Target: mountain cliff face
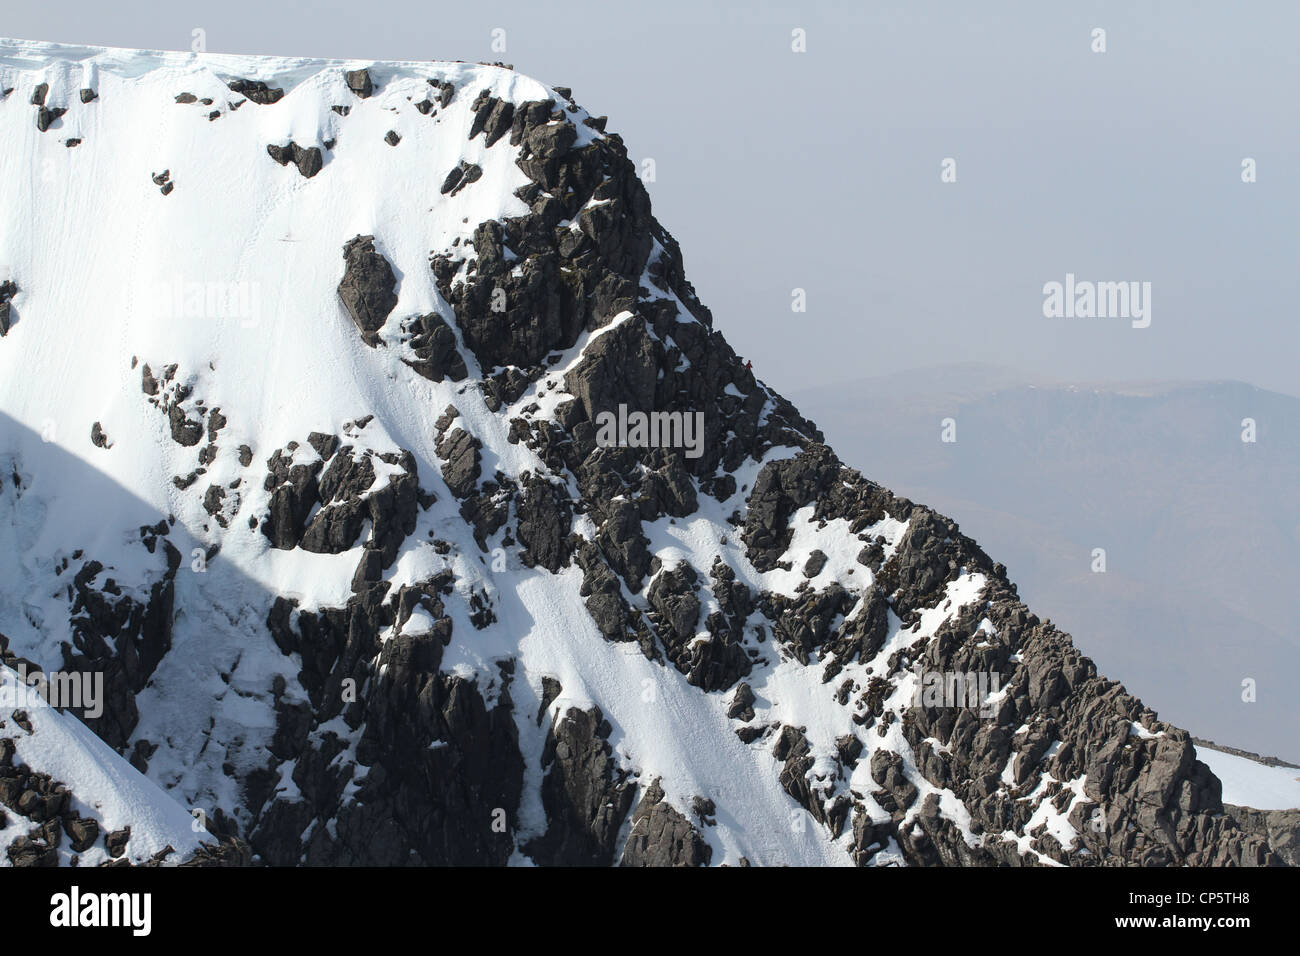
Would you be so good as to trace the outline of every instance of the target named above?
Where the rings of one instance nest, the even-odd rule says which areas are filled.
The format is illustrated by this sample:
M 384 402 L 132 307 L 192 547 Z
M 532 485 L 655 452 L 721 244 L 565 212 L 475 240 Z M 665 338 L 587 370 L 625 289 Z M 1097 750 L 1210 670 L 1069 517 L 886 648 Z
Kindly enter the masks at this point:
M 0 626 L 9 663 L 101 681 L 101 705 L 41 713 L 94 731 L 97 759 L 63 765 L 6 710 L 0 732 L 0 801 L 10 862 L 71 862 L 74 819 L 42 795 L 57 783 L 93 802 L 108 766 L 142 793 L 109 824 L 138 863 L 172 842 L 171 860 L 313 864 L 829 864 L 1277 864 L 1266 833 L 1225 815 L 1218 780 L 1196 759 L 1190 735 L 1161 721 L 1020 602 L 1005 573 L 948 519 L 889 492 L 840 462 L 815 426 L 753 374 L 714 327 L 620 140 L 570 96 L 500 67 L 451 63 L 354 63 L 108 51 L 0 40 L 0 262 L 0 475 Z M 209 830 L 177 846 L 176 810 Z

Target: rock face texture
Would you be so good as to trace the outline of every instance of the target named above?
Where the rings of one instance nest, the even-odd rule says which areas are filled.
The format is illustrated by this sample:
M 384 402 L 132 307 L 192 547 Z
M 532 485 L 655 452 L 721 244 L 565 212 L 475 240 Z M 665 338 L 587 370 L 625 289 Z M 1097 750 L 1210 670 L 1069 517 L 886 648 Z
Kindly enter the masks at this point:
M 143 459 L 136 501 L 103 487 L 106 523 L 147 512 L 149 524 L 30 557 L 0 628 L 44 666 L 103 676 L 103 710 L 73 709 L 96 735 L 185 807 L 202 809 L 215 841 L 194 859 L 293 865 L 1035 865 L 1273 865 L 1296 862 L 1294 818 L 1227 806 L 1187 732 L 1163 722 L 1021 601 L 1005 572 L 948 518 L 887 491 L 838 459 L 814 424 L 755 376 L 715 327 L 621 140 L 571 98 L 499 67 L 391 65 L 375 72 L 323 65 L 316 83 L 241 60 L 208 85 L 278 122 L 300 97 L 319 96 L 321 149 L 259 142 L 238 124 L 200 124 L 206 135 L 236 138 L 251 175 L 284 178 L 264 157 L 294 166 L 311 237 L 290 249 L 239 235 L 262 289 L 274 294 L 273 319 L 242 337 L 215 319 L 190 325 L 212 335 L 169 359 L 161 330 L 130 355 L 128 395 L 146 428 L 116 409 L 81 418 L 115 469 Z M 113 851 L 131 842 L 67 814 L 57 780 L 8 762 L 0 726 L 0 802 L 42 830 L 10 838 L 12 861 L 59 862 L 52 840 Z M 31 502 L 49 477 L 34 441 L 0 449 L 0 548 L 27 554 L 44 511 Z M 155 81 L 160 104 L 188 94 L 137 69 L 130 78 L 101 77 L 99 107 Z M 166 159 L 202 195 L 201 158 Z M 609 440 L 603 422 L 636 414 L 640 431 Z M 23 312 L 42 319 L 42 290 L 23 280 Z M 0 284 L 0 333 L 18 287 Z

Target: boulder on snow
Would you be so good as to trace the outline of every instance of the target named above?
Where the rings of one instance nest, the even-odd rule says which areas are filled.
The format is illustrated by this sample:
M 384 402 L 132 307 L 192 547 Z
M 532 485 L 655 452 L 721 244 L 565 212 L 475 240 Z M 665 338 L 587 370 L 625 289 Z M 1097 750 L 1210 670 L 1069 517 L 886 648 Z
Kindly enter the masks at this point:
M 352 92 L 361 98 L 367 98 L 372 95 L 374 87 L 370 72 L 366 69 L 345 71 L 344 76 L 346 84 Z
M 344 245 L 345 273 L 337 289 L 340 299 L 360 331 L 364 342 L 373 347 L 378 344 L 378 335 L 397 303 L 397 296 L 394 290 L 396 279 L 390 264 L 374 247 L 375 237 L 358 235 Z
M 276 162 L 283 166 L 293 163 L 304 178 L 312 178 L 323 168 L 323 157 L 321 149 L 317 147 L 304 148 L 291 141 L 286 146 L 280 146 L 273 144 L 267 145 L 267 152 Z

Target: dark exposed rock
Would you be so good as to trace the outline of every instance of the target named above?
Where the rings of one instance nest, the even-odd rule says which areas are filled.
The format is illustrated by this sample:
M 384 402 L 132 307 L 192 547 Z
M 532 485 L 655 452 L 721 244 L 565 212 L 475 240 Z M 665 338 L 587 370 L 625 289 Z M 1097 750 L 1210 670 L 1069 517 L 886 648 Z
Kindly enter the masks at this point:
M 373 347 L 378 343 L 378 333 L 397 304 L 397 296 L 394 290 L 396 279 L 389 263 L 374 247 L 374 236 L 357 236 L 344 245 L 345 273 L 338 287 L 339 297 L 360 331 L 365 342 Z
M 208 414 L 207 433 L 207 438 L 209 442 L 215 442 L 220 431 L 225 427 L 228 422 L 227 418 L 221 413 L 219 408 L 212 408 Z
M 187 447 L 197 445 L 203 438 L 203 427 L 202 423 L 188 418 L 179 402 L 169 405 L 167 411 L 172 438 L 176 443 Z
M 367 98 L 372 95 L 374 87 L 370 73 L 367 69 L 345 71 L 344 80 L 350 90 L 360 98 Z
M 1300 809 L 1262 811 L 1244 807 L 1224 805 L 1225 812 L 1244 830 L 1266 840 L 1269 848 L 1285 864 L 1292 867 L 1300 866 Z
M 409 451 L 396 455 L 388 453 L 375 456 L 386 464 L 400 469 L 398 474 L 390 476 L 386 484 L 376 490 L 370 490 L 375 480 L 375 471 L 370 454 L 355 460 L 349 448 L 344 448 L 331 459 L 318 484 L 321 507 L 304 531 L 300 545 L 306 550 L 328 553 L 339 553 L 354 546 L 367 520 L 373 529 L 370 541 L 381 554 L 384 568 L 389 566 L 396 557 L 402 541 L 415 529 L 418 505 L 418 467 Z
M 308 435 L 307 442 L 317 453 L 323 461 L 328 462 L 338 449 L 340 442 L 338 436 L 319 432 L 312 432 Z
M 422 376 L 434 382 L 440 382 L 446 379 L 459 382 L 468 376 L 468 369 L 458 349 L 455 335 L 442 316 L 436 313 L 430 313 L 403 321 L 403 334 L 409 336 L 407 343 L 414 354 L 414 359 L 402 358 L 405 362 Z
M 853 662 L 869 663 L 882 648 L 888 635 L 888 599 L 878 586 L 873 585 L 851 610 L 843 627 L 833 634 L 824 634 L 820 640 L 815 638 L 810 646 L 822 646 L 827 663 L 823 672 L 823 681 L 827 682 L 835 677 L 846 664 Z
M 479 450 L 482 444 L 479 440 L 461 428 L 455 428 L 444 438 L 438 441 L 436 447 L 438 454 L 445 462 L 442 471 L 443 478 L 455 497 L 463 499 L 474 493 L 481 471 Z
M 926 509 L 918 509 L 912 512 L 907 530 L 895 556 L 888 564 L 888 570 L 883 576 L 899 588 L 893 603 L 901 617 L 914 610 L 936 603 L 945 585 L 955 578 L 964 564 L 960 536 L 953 522 Z
M 244 96 L 249 100 L 260 105 L 271 105 L 283 98 L 284 94 L 283 88 L 270 88 L 265 82 L 236 78 L 227 82 L 227 86 L 233 91 Z
M 304 148 L 291 141 L 285 146 L 271 144 L 267 146 L 267 152 L 276 162 L 283 166 L 293 163 L 303 177 L 309 179 L 315 176 L 323 168 L 323 157 L 321 149 L 317 147 Z
M 569 537 L 572 515 L 567 490 L 538 476 L 533 475 L 523 481 L 523 493 L 518 504 L 519 523 L 518 528 L 519 541 L 525 546 L 524 558 L 526 562 L 539 565 L 555 573 L 569 563 L 570 548 Z
M 624 499 L 612 503 L 609 516 L 598 531 L 597 542 L 610 567 L 626 581 L 630 591 L 640 591 L 644 577 L 649 572 L 651 560 L 648 548 L 649 541 L 642 532 L 640 516 L 637 508 L 633 503 Z
M 664 793 L 657 779 L 647 790 L 632 814 L 632 824 L 620 863 L 624 866 L 704 866 L 711 862 L 712 850 L 688 819 L 664 799 Z
M 629 163 L 624 166 L 611 141 L 573 150 L 577 135 L 570 121 L 552 123 L 553 101 L 512 105 L 482 92 L 474 102 L 475 118 L 469 137 L 483 133 L 489 146 L 509 132 L 511 144 L 523 147 L 519 165 L 541 188 L 566 197 L 565 201 L 544 197 L 532 200 L 533 214 L 501 223 L 483 223 L 474 235 L 474 271 L 453 289 L 454 261 L 438 255 L 432 263 L 442 294 L 453 304 L 464 338 L 484 367 L 536 365 L 547 353 L 570 346 L 584 327 L 596 328 L 597 317 L 588 318 L 588 294 L 604 277 L 604 268 L 610 264 L 635 287 L 651 245 L 647 223 L 621 215 L 627 203 L 648 217 L 649 199 Z M 561 245 L 572 232 L 555 228 L 563 218 L 592 219 L 591 230 L 599 230 L 595 218 L 615 225 L 585 255 Z M 607 212 L 581 212 L 592 196 L 615 207 Z M 522 258 L 520 275 L 508 264 L 507 248 Z
M 134 696 L 143 688 L 170 647 L 174 605 L 174 580 L 182 555 L 164 538 L 160 557 L 165 565 L 143 599 L 124 594 L 98 561 L 86 561 L 69 584 L 71 641 L 62 645 L 62 668 L 64 673 L 102 674 L 103 688 L 97 714 L 93 717 L 89 699 L 67 709 L 115 749 L 124 747 L 139 717 Z M 6 653 L 3 659 L 12 666 L 29 667 Z M 0 653 L 6 644 L 0 634 Z
M 261 530 L 275 548 L 291 549 L 297 546 L 305 529 L 307 518 L 319 500 L 319 488 L 317 478 L 323 465 L 321 461 L 294 463 L 292 455 L 286 456 L 278 449 L 267 462 L 269 472 L 265 484 L 265 489 L 272 492 L 268 515 L 261 525 Z
M 853 595 L 838 584 L 833 584 L 821 590 L 796 592 L 797 596 L 793 598 L 777 595 L 764 595 L 760 603 L 760 610 L 773 622 L 773 638 L 790 654 L 802 663 L 808 664 L 813 653 L 834 637 L 835 623 L 848 613 L 854 602 Z
M 11 843 L 7 849 L 7 856 L 11 864 L 16 867 L 53 867 L 58 865 L 58 854 L 56 848 L 39 841 L 33 841 L 29 836 L 20 836 Z
M 460 513 L 463 520 L 473 527 L 475 540 L 481 550 L 488 550 L 487 539 L 493 536 L 505 526 L 509 518 L 512 503 L 517 493 L 517 485 L 499 471 L 493 479 L 486 480 L 477 486 L 477 493 L 472 493 L 461 502 Z M 455 470 L 452 477 L 459 487 L 474 489 L 464 471 Z M 460 460 L 462 464 L 469 463 L 469 454 L 463 454 Z M 474 453 L 475 459 L 478 453 L 476 447 Z
M 788 546 L 792 534 L 788 525 L 790 517 L 798 510 L 825 493 L 839 477 L 840 466 L 829 449 L 822 446 L 815 446 L 794 457 L 770 462 L 760 471 L 749 498 L 743 534 L 751 560 L 759 571 L 772 570 Z
M 455 195 L 468 185 L 480 179 L 482 175 L 482 169 L 477 165 L 462 160 L 459 165 L 451 170 L 445 178 L 440 190 L 442 194 Z
M 565 377 L 565 388 L 581 402 L 587 418 L 593 422 L 601 412 L 615 412 L 621 404 L 633 411 L 647 411 L 655 408 L 658 363 L 653 342 L 643 321 L 631 320 L 604 334 L 585 350 L 582 361 Z
M 439 106 L 444 109 L 448 107 L 454 97 L 456 90 L 454 84 L 449 81 L 436 79 L 430 79 L 426 82 L 439 91 Z
M 418 468 L 411 453 L 379 453 L 340 444 L 338 437 L 313 432 L 308 441 L 320 456 L 296 462 L 293 447 L 276 451 L 269 460 L 264 489 L 272 493 L 267 515 L 260 528 L 273 547 L 283 549 L 298 547 L 317 553 L 340 553 L 355 547 L 367 522 L 372 530 L 367 544 L 379 553 L 382 567 L 390 566 L 404 540 L 415 528 L 420 498 Z M 376 487 L 376 460 L 396 469 L 382 486 Z
M 435 440 L 441 441 L 451 424 L 459 416 L 459 412 L 454 405 L 449 405 L 443 412 L 435 422 Z
M 742 681 L 737 685 L 727 710 L 727 716 L 732 719 L 737 719 L 747 722 L 753 719 L 755 715 L 753 705 L 756 700 L 755 694 L 748 683 Z
M 165 196 L 169 195 L 175 188 L 175 184 L 171 179 L 171 174 L 169 169 L 160 173 L 152 174 L 151 178 L 154 183 L 159 186 L 160 193 Z
M 131 828 L 127 826 L 119 830 L 110 832 L 105 836 L 105 844 L 110 856 L 114 858 L 121 857 L 125 851 L 131 835 Z
M 577 552 L 577 561 L 585 573 L 579 595 L 585 599 L 586 607 L 598 629 L 607 640 L 619 642 L 636 640 L 646 656 L 652 659 L 660 659 L 653 643 L 653 636 L 638 613 L 634 612 L 623 596 L 618 578 L 605 560 L 600 547 L 590 541 L 582 541 Z
M 36 127 L 41 132 L 45 132 L 61 117 L 67 113 L 66 108 L 60 107 L 52 107 L 41 106 L 37 112 Z
M 301 679 L 312 699 L 310 716 L 297 706 L 282 710 L 276 749 L 297 761 L 294 776 L 302 795 L 297 801 L 275 799 L 263 812 L 251 842 L 266 861 L 279 864 L 392 865 L 504 864 L 511 853 L 523 771 L 508 688 L 513 667 L 502 663 L 497 706 L 488 708 L 474 681 L 438 672 L 443 644 L 450 639 L 451 625 L 440 600 L 451 588 L 444 576 L 420 585 L 404 588 L 382 605 L 359 594 L 345 608 L 298 615 L 294 626 L 287 602 L 278 601 L 267 624 L 283 653 L 300 653 L 304 669 Z M 340 713 L 361 731 L 355 763 L 335 764 L 342 747 L 335 734 L 311 739 L 304 731 Z M 393 637 L 380 647 L 379 631 L 395 623 L 400 627 L 418 607 L 438 621 L 432 631 Z M 345 679 L 363 678 L 376 655 L 382 671 L 375 681 L 364 683 L 364 706 L 343 704 L 337 691 Z M 343 800 L 343 787 L 355 776 L 359 781 L 358 800 Z M 336 822 L 332 826 L 315 826 L 305 843 L 302 836 L 312 820 Z
M 511 131 L 515 108 L 513 103 L 495 99 L 485 90 L 479 94 L 472 106 L 475 114 L 469 133 L 469 139 L 473 140 L 480 133 L 484 133 L 486 146 L 491 147 L 507 133 Z
M 89 849 L 97 840 L 99 836 L 99 826 L 95 820 L 78 816 L 66 815 L 64 819 L 64 829 L 70 841 L 71 849 L 75 852 L 82 853 Z
M 827 557 L 825 553 L 815 548 L 809 555 L 802 571 L 804 577 L 809 579 L 817 577 L 825 566 L 827 561 Z
M 228 520 L 223 513 L 223 501 L 226 497 L 226 490 L 220 486 L 215 484 L 209 486 L 205 493 L 203 504 L 205 510 L 209 515 L 213 516 L 222 527 L 227 527 Z
M 881 748 L 872 754 L 870 768 L 872 780 L 881 787 L 889 799 L 886 809 L 893 809 L 900 813 L 908 809 L 916 800 L 918 793 L 916 786 L 906 777 L 902 758 L 895 752 Z
M 847 818 L 847 807 L 842 807 L 834 814 L 828 809 L 825 799 L 830 790 L 831 782 L 815 778 L 810 774 L 815 762 L 807 738 L 801 729 L 787 725 L 783 726 L 773 745 L 772 753 L 776 759 L 784 763 L 778 776 L 781 787 L 818 822 L 829 827 L 833 836 L 837 836 Z
M 13 323 L 12 306 L 12 300 L 19 290 L 18 286 L 11 280 L 0 281 L 0 338 L 7 335 Z
M 203 439 L 205 410 L 201 401 L 193 401 L 193 386 L 177 379 L 177 365 L 168 365 L 156 376 L 149 365 L 145 364 L 141 371 L 141 387 L 150 404 L 158 408 L 166 415 L 173 440 L 184 447 L 190 447 L 199 443 Z M 190 411 L 197 412 L 198 418 L 190 418 Z M 187 404 L 193 408 L 187 409 Z
M 651 618 L 669 661 L 687 677 L 688 682 L 708 691 L 725 689 L 750 672 L 752 666 L 739 641 L 739 637 L 725 622 L 711 616 L 706 623 L 708 639 L 698 639 L 698 624 L 702 605 L 694 590 L 698 576 L 689 564 L 683 563 L 676 568 L 659 572 L 650 586 L 647 597 L 651 610 Z
M 181 861 L 179 865 L 183 867 L 244 867 L 253 865 L 252 852 L 247 843 L 236 837 L 224 836 L 216 843 L 204 843 L 189 857 Z M 149 865 L 158 865 L 153 860 Z
M 542 799 L 548 823 L 545 833 L 531 842 L 525 849 L 535 860 L 544 865 L 609 865 L 613 863 L 618 833 L 634 797 L 635 789 L 617 768 L 607 741 L 611 728 L 598 708 L 587 710 L 571 708 L 557 714 L 548 734 L 542 760 L 545 771 L 542 786 Z

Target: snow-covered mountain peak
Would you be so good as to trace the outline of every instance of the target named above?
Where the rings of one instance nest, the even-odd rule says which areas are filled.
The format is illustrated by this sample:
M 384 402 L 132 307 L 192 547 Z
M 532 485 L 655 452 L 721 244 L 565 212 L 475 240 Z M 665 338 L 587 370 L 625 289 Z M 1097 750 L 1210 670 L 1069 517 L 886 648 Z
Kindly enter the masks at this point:
M 68 708 L 169 800 L 265 863 L 938 863 L 1254 862 L 1274 859 L 1266 838 L 1224 817 L 1217 784 L 1183 731 L 1162 723 L 1021 604 L 1003 570 L 948 521 L 843 467 L 814 425 L 751 372 L 714 326 L 618 137 L 559 90 L 495 66 L 133 53 L 0 40 L 0 263 L 0 318 L 0 630 L 14 652 L 46 672 L 103 675 L 102 713 Z M 37 747 L 19 755 L 39 771 Z

